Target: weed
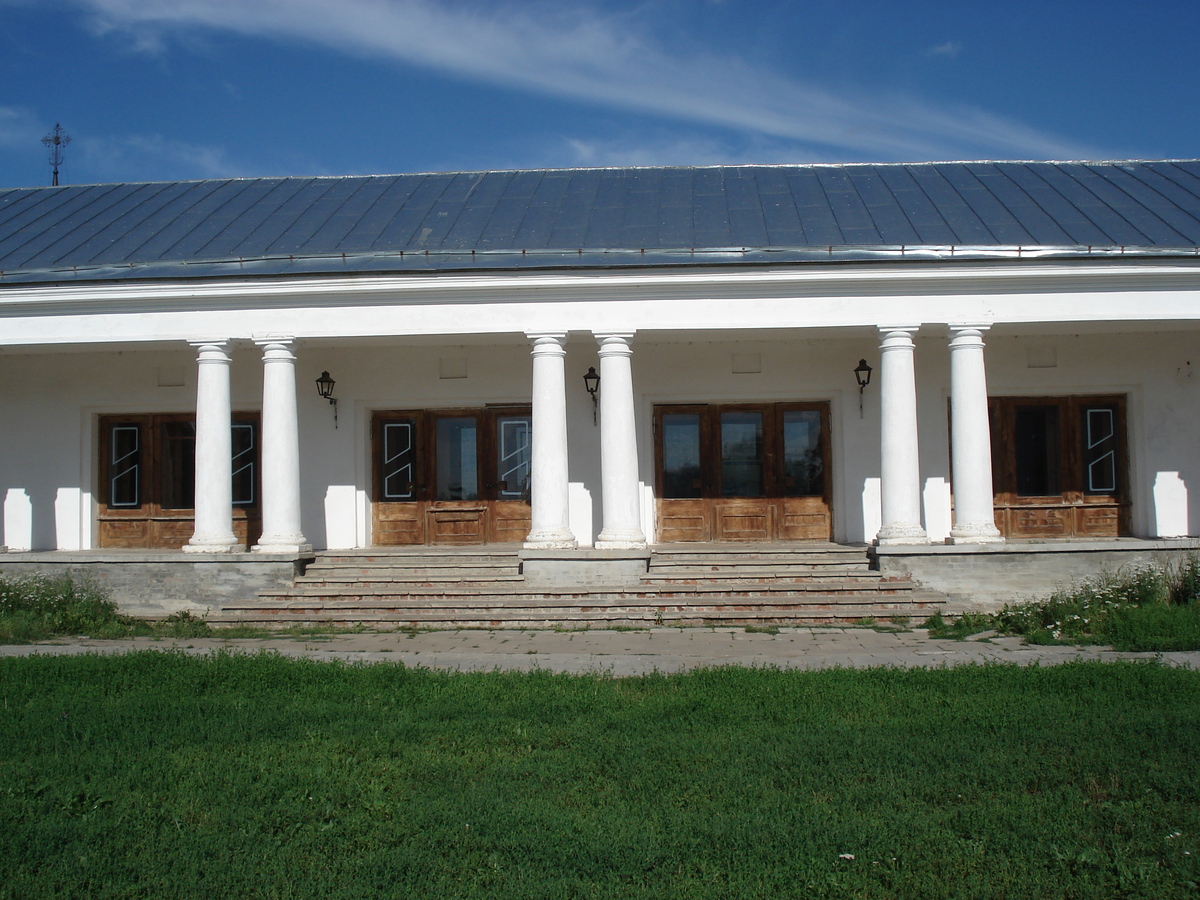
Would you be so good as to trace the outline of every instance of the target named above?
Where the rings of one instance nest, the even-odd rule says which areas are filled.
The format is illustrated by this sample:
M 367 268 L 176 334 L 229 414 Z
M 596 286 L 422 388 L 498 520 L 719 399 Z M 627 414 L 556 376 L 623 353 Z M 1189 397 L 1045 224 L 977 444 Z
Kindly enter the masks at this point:
M 778 635 L 780 632 L 779 626 L 775 625 L 746 625 L 744 629 L 745 633 L 753 633 L 774 635 Z

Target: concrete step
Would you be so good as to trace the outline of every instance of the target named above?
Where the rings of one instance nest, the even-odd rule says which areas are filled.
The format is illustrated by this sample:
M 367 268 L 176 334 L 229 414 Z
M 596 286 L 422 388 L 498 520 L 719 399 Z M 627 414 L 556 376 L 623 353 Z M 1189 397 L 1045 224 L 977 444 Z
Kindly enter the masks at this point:
M 396 626 L 518 628 L 524 627 L 641 625 L 770 624 L 809 624 L 860 621 L 864 619 L 886 620 L 895 617 L 924 618 L 939 609 L 945 597 L 931 592 L 912 592 L 902 600 L 863 602 L 862 598 L 815 594 L 802 603 L 778 602 L 774 599 L 746 598 L 735 602 L 689 603 L 632 602 L 582 605 L 568 605 L 557 602 L 535 603 L 412 605 L 391 601 L 332 603 L 307 603 L 295 600 L 278 604 L 229 604 L 208 621 L 224 623 L 243 622 L 290 624 L 305 622 L 342 623 L 367 622 Z

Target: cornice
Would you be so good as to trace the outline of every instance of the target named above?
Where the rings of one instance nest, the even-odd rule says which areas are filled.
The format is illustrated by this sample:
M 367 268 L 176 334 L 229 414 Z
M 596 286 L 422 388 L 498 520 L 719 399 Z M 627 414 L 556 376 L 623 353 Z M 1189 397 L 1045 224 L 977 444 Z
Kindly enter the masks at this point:
M 285 308 L 402 305 L 596 301 L 600 300 L 777 299 L 795 298 L 1039 294 L 1095 292 L 1200 290 L 1200 264 L 1175 260 L 1157 263 L 1089 262 L 1070 264 L 948 264 L 845 266 L 804 266 L 750 270 L 656 271 L 408 275 L 364 275 L 348 277 L 280 277 L 260 279 L 0 287 L 0 317 L 83 315 Z

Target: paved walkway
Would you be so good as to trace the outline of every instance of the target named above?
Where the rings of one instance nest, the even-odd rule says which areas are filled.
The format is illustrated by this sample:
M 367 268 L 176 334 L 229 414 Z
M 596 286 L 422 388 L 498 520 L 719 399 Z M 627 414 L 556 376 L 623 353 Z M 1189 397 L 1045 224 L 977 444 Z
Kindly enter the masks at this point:
M 978 663 L 1052 664 L 1077 659 L 1160 659 L 1169 664 L 1200 669 L 1200 652 L 1155 653 L 1118 653 L 1107 649 L 1025 646 L 1019 638 L 984 636 L 965 641 L 931 639 L 923 629 L 901 632 L 856 628 L 781 628 L 778 634 L 749 633 L 739 628 L 666 628 L 632 631 L 458 630 L 423 632 L 367 632 L 312 638 L 219 639 L 139 639 L 117 640 L 64 639 L 29 645 L 0 646 L 0 655 L 115 653 L 138 649 L 180 650 L 198 654 L 224 649 L 250 653 L 269 651 L 287 656 L 358 661 L 388 661 L 437 669 L 472 671 L 539 669 L 566 673 L 607 673 L 618 676 L 733 665 L 807 669 L 884 666 L 925 667 Z

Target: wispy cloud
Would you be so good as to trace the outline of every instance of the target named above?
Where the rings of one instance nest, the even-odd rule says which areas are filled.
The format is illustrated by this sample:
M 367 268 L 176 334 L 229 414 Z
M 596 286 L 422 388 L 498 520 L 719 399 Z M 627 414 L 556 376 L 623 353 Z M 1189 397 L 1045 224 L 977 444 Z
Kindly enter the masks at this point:
M 28 146 L 34 146 L 51 128 L 38 120 L 31 112 L 20 107 L 12 107 L 0 106 L 0 147 L 22 148 Z
M 174 173 L 183 170 L 198 178 L 231 177 L 248 173 L 241 171 L 221 147 L 196 145 L 151 134 L 116 137 L 83 137 L 76 148 L 78 157 L 77 170 L 85 170 L 96 180 L 128 177 L 129 172 L 139 172 L 139 180 L 171 179 Z
M 710 125 L 801 144 L 820 156 L 848 159 L 919 159 L 986 156 L 1073 157 L 1091 155 L 1086 148 L 976 108 L 947 109 L 911 96 L 848 93 L 807 83 L 717 52 L 683 54 L 669 50 L 655 38 L 652 23 L 635 13 L 613 14 L 574 4 L 416 0 L 74 0 L 93 13 L 100 28 L 129 32 L 144 49 L 160 49 L 165 39 L 201 27 L 278 40 L 300 40 L 443 71 L 464 78 Z
M 957 57 L 962 49 L 962 43 L 955 41 L 951 41 L 928 48 L 926 51 L 926 56 L 941 56 L 951 58 Z

